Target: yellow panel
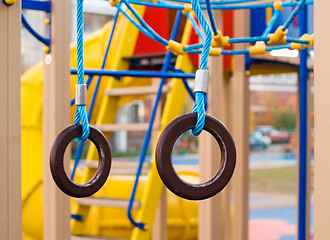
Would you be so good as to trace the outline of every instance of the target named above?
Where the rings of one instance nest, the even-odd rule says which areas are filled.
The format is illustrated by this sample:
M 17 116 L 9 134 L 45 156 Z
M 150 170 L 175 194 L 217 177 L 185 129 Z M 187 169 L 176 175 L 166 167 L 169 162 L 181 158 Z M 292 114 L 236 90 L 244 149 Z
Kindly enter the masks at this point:
M 110 59 L 108 68 L 115 70 L 127 70 L 129 67 L 129 62 L 124 60 L 123 57 L 133 56 L 139 32 L 126 18 L 122 18 L 119 22 L 114 33 L 114 38 L 109 53 Z M 113 123 L 115 120 L 116 114 L 119 104 L 119 97 L 109 97 L 101 94 L 101 103 L 96 120 L 96 124 Z M 87 234 L 86 230 L 87 222 L 72 221 L 72 235 Z M 124 87 L 124 82 L 111 77 L 104 83 L 107 89 L 114 88 Z M 78 206 L 73 211 L 73 213 L 81 215 L 85 219 L 89 212 L 90 208 L 85 206 Z M 95 173 L 95 169 L 86 168 L 82 182 L 86 182 L 93 177 Z M 97 150 L 93 147 L 88 150 L 87 159 L 90 160 L 98 160 L 98 155 Z M 134 6 L 139 15 L 143 17 L 145 9 L 145 6 Z
M 266 24 L 270 24 L 269 23 L 272 17 L 273 11 L 274 10 L 270 7 L 269 7 L 267 8 L 266 9 Z

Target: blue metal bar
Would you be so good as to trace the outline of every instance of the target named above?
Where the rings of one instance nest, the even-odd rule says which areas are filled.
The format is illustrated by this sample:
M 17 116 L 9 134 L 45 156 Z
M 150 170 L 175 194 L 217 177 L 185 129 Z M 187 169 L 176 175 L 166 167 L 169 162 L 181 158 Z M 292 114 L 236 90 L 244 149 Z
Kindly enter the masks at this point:
M 175 73 L 169 72 L 149 71 L 145 71 L 131 70 L 127 71 L 119 70 L 109 70 L 89 69 L 85 69 L 85 75 L 94 76 L 98 75 L 102 76 L 123 77 L 129 76 L 132 77 L 143 78 L 147 77 L 162 78 L 162 77 L 167 78 L 195 78 L 195 74 L 193 73 Z M 77 73 L 77 69 L 71 69 L 71 74 L 76 75 Z
M 307 134 L 308 104 L 307 100 L 308 92 L 308 70 L 307 66 L 308 50 L 306 49 L 300 51 L 299 79 L 299 171 L 298 212 L 298 240 L 305 240 L 309 239 L 309 236 L 306 236 L 306 227 L 308 230 L 310 226 L 306 226 L 306 219 L 307 179 L 307 161 L 310 161 L 307 158 Z M 307 32 L 307 25 L 308 27 L 307 18 L 307 7 L 303 6 L 299 14 L 299 27 L 301 36 Z
M 51 1 L 45 1 L 27 0 L 23 0 L 22 3 L 22 9 L 31 10 L 43 11 L 49 13 L 51 12 Z
M 49 40 L 51 39 L 45 38 L 43 37 L 34 30 L 29 24 L 22 13 L 21 16 L 22 24 L 35 38 L 47 46 L 50 46 L 51 41 Z
M 134 199 L 142 169 L 145 158 L 149 144 L 154 120 L 156 115 L 158 104 L 160 100 L 162 92 L 163 85 L 164 85 L 166 80 L 164 76 L 161 80 L 157 94 L 154 107 L 153 108 L 148 129 L 146 135 L 141 152 L 139 161 L 139 165 L 136 174 L 136 178 L 133 187 L 131 195 L 129 201 L 128 208 L 127 212 L 128 218 L 133 225 L 141 229 L 144 229 L 145 225 L 144 223 L 137 222 L 133 219 L 132 214 L 132 210 Z M 174 26 L 172 31 L 171 38 L 172 39 L 176 39 L 176 38 L 181 20 L 182 16 L 182 12 L 178 11 Z M 162 69 L 162 72 L 166 73 L 170 64 L 172 54 L 169 50 L 166 54 L 164 62 Z

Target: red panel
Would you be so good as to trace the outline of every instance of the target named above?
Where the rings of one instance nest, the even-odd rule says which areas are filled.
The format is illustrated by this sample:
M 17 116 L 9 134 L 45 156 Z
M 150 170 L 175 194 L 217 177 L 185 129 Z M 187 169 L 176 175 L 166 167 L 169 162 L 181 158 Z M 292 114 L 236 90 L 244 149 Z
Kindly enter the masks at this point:
M 223 35 L 226 36 L 232 37 L 233 35 L 233 11 L 231 10 L 229 11 L 224 11 L 223 14 Z M 223 64 L 224 70 L 232 70 L 232 56 L 230 55 L 224 55 L 224 60 Z M 226 50 L 232 50 L 233 48 L 232 44 L 228 47 L 223 48 Z
M 224 11 L 223 14 L 223 35 L 226 36 L 233 36 L 233 11 Z M 225 55 L 223 64 L 224 70 L 231 70 L 232 66 L 232 62 L 231 61 L 232 57 L 229 55 Z M 189 45 L 198 43 L 198 36 L 196 32 L 192 31 L 189 42 Z M 197 54 L 190 54 L 189 57 L 195 66 L 198 67 L 199 63 Z M 232 50 L 233 46 L 231 44 L 231 46 L 224 48 L 226 50 Z
M 167 9 L 158 8 L 154 7 L 147 7 L 144 15 L 144 19 L 152 29 L 154 29 L 158 34 L 166 39 L 169 39 L 168 32 L 169 34 L 169 14 Z M 157 53 L 165 53 L 167 49 L 163 45 L 153 40 L 141 32 L 139 32 L 137 43 L 134 53 L 134 55 L 141 55 Z

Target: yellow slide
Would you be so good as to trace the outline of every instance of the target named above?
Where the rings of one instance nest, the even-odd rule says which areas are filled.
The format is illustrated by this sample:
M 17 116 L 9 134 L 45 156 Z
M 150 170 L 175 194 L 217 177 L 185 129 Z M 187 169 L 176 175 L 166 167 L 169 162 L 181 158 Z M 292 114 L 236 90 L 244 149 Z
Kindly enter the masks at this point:
M 33 240 L 42 239 L 43 220 L 42 209 L 43 202 L 42 187 L 42 90 L 43 66 L 41 62 L 22 75 L 22 190 L 23 238 L 27 240 Z M 183 200 L 174 196 L 173 194 L 168 193 L 168 222 L 170 239 L 197 239 L 197 222 L 198 208 L 196 203 Z M 85 221 L 92 219 L 95 224 L 90 226 L 88 230 L 89 234 L 98 234 L 108 236 L 124 238 L 129 238 L 132 227 L 126 216 L 126 209 L 113 209 L 98 207 L 94 207 Z M 111 29 L 113 23 L 109 22 L 105 27 L 86 38 L 85 43 L 85 64 L 87 68 L 100 68 L 104 52 L 107 44 Z M 114 176 L 108 181 L 99 194 L 109 197 L 119 197 L 128 198 L 134 178 L 129 176 Z M 93 124 L 97 116 L 105 86 L 102 82 L 106 82 L 106 76 L 102 80 L 91 121 Z M 151 79 L 145 79 L 142 81 L 134 81 L 130 78 L 123 78 L 124 84 L 131 87 L 135 83 L 146 85 L 151 83 Z M 76 67 L 76 45 L 71 45 L 71 67 Z M 139 199 L 143 188 L 146 184 L 147 180 L 145 176 L 141 181 L 137 195 L 137 199 Z M 107 60 L 106 69 L 112 60 L 115 52 L 115 47 L 112 47 Z M 74 85 L 76 82 L 76 76 L 71 76 L 71 96 L 74 96 Z M 113 39 L 112 46 L 116 46 L 116 42 L 119 39 L 120 31 L 116 31 Z M 88 99 L 90 99 L 96 83 L 95 78 L 90 87 L 91 91 L 88 91 Z M 119 17 L 118 29 L 127 20 Z M 120 106 L 133 99 L 127 98 L 122 100 Z M 71 116 L 73 117 L 75 109 L 74 106 L 71 111 Z M 196 181 L 196 177 L 192 177 L 191 181 Z

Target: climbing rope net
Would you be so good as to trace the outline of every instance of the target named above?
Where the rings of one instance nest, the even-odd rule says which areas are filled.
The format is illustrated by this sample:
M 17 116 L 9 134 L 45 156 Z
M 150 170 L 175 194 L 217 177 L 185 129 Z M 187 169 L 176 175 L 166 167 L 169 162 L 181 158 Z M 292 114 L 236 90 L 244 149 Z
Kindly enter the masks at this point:
M 101 68 L 102 71 L 84 70 L 83 55 L 83 0 L 77 0 L 77 34 L 78 68 L 71 70 L 72 74 L 78 74 L 78 85 L 84 85 L 84 74 L 89 76 L 86 83 L 88 88 L 95 74 L 99 76 L 88 114 L 84 105 L 77 105 L 77 109 L 74 123 L 81 123 L 83 127 L 83 135 L 75 140 L 81 143 L 85 142 L 89 135 L 89 122 L 93 108 L 101 76 L 140 76 L 139 74 L 152 77 L 161 77 L 159 89 L 151 116 L 150 123 L 141 152 L 139 165 L 137 170 L 136 177 L 128 207 L 128 217 L 134 226 L 144 229 L 144 224 L 134 221 L 131 212 L 139 178 L 150 140 L 151 132 L 162 90 L 167 77 L 181 77 L 188 91 L 195 101 L 193 112 L 197 112 L 197 121 L 195 127 L 190 132 L 197 137 L 204 128 L 208 74 L 207 69 L 209 56 L 231 55 L 246 54 L 244 55 L 262 54 L 273 50 L 286 49 L 295 49 L 302 50 L 312 46 L 314 41 L 314 35 L 313 31 L 296 38 L 287 36 L 290 26 L 302 8 L 308 5 L 313 5 L 313 0 L 266 1 L 262 0 L 224 0 L 220 1 L 202 0 L 159 0 L 152 1 L 130 0 L 110 0 L 110 4 L 118 9 L 114 22 L 108 45 L 105 52 Z M 119 14 L 125 16 L 137 29 L 150 38 L 166 47 L 168 51 L 164 61 L 162 73 L 139 73 L 135 71 L 104 71 L 105 63 Z M 212 12 L 218 10 L 261 9 L 272 8 L 272 15 L 263 32 L 260 36 L 233 38 L 229 36 L 224 36 L 218 28 Z M 166 39 L 161 36 L 142 18 L 132 4 L 169 9 L 173 9 L 178 11 L 170 39 Z M 186 73 L 170 65 L 171 54 L 179 55 L 186 54 L 201 54 L 199 68 L 196 74 Z M 182 16 L 185 15 L 200 39 L 200 43 L 184 45 L 176 41 L 178 31 Z M 293 10 L 284 23 L 274 31 L 272 30 L 280 17 L 282 9 L 290 6 Z M 236 43 L 251 43 L 246 49 L 234 50 L 224 50 L 224 48 Z M 81 154 L 82 148 L 82 143 L 78 148 L 75 159 L 75 165 L 72 175 L 72 179 Z M 196 80 L 194 94 L 185 80 L 192 77 Z M 202 11 L 207 11 L 208 20 Z M 71 102 L 72 106 L 75 101 Z
M 287 1 L 283 2 L 279 1 L 264 3 L 264 0 L 235 0 L 213 1 L 208 0 L 204 1 L 192 0 L 191 4 L 186 0 L 158 0 L 154 2 L 149 1 L 131 0 L 111 0 L 110 4 L 115 7 L 135 26 L 143 33 L 155 41 L 165 46 L 169 50 L 176 54 L 202 54 L 200 68 L 205 70 L 207 63 L 207 59 L 209 55 L 213 56 L 220 55 L 255 54 L 260 54 L 274 50 L 283 49 L 304 49 L 313 45 L 313 31 L 298 38 L 287 37 L 288 29 L 301 9 L 307 5 L 313 5 L 313 0 Z M 138 13 L 131 4 L 148 6 L 161 8 L 174 9 L 182 12 L 192 24 L 196 32 L 201 39 L 201 43 L 185 46 L 173 40 L 169 40 L 165 39 L 155 32 Z M 257 8 L 271 8 L 274 10 L 271 18 L 261 36 L 240 38 L 232 38 L 225 36 L 218 29 L 212 11 L 217 10 L 259 9 Z M 293 7 L 294 9 L 284 24 L 277 29 L 273 34 L 271 32 L 284 7 Z M 249 43 L 254 44 L 247 49 L 237 50 L 221 50 L 221 48 L 229 46 L 236 43 Z M 210 24 L 207 21 L 202 10 L 207 10 Z M 195 22 L 194 14 L 199 22 Z M 270 45 L 276 44 L 275 47 Z M 129 10 L 124 10 L 125 7 Z

